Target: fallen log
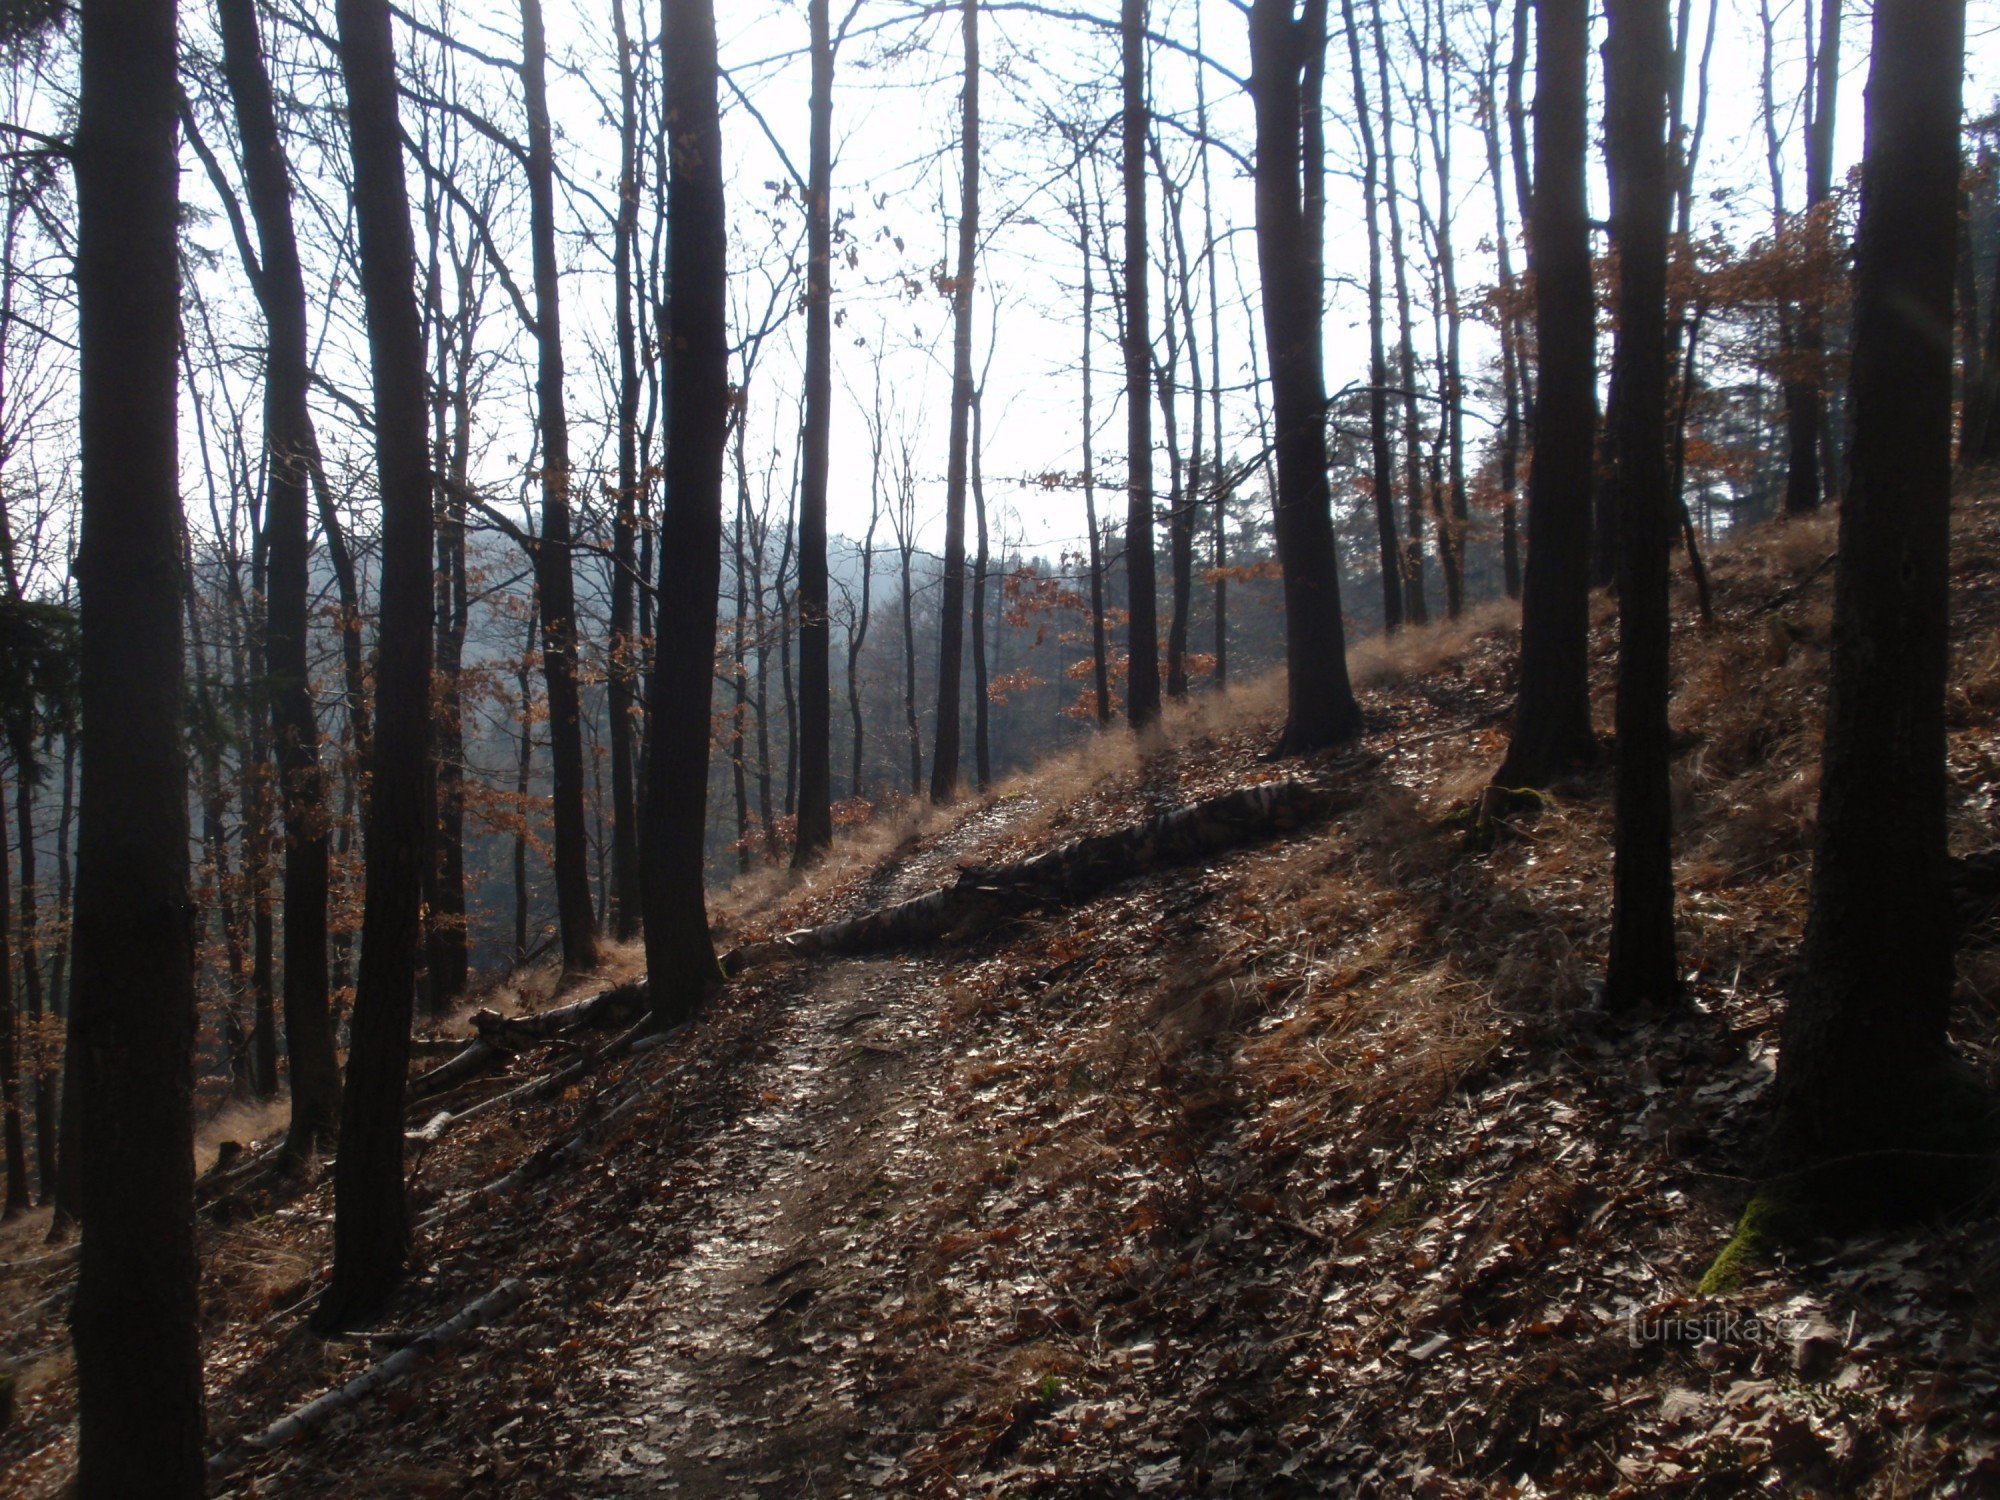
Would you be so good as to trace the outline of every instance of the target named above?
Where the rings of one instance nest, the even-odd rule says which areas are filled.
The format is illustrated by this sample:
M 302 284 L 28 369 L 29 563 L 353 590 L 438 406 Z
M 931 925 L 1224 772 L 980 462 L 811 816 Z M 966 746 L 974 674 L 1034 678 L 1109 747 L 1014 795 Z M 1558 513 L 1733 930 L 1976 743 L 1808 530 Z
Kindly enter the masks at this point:
M 501 1064 L 518 1048 L 553 1039 L 576 1030 L 626 1025 L 646 1009 L 647 999 L 644 981 L 615 986 L 585 1000 L 531 1015 L 506 1017 L 489 1010 L 476 1011 L 471 1020 L 478 1036 L 454 1055 L 411 1081 L 405 1097 L 410 1104 L 436 1096 Z
M 474 1329 L 508 1314 L 526 1299 L 526 1287 L 520 1279 L 510 1277 L 445 1320 L 421 1332 L 408 1343 L 340 1387 L 297 1408 L 239 1446 L 212 1457 L 207 1468 L 212 1482 L 230 1473 L 255 1454 L 266 1452 L 324 1425 L 331 1417 L 401 1380 L 427 1356 L 454 1343 Z
M 647 990 L 643 981 L 615 986 L 582 1001 L 530 1015 L 504 1016 L 489 1010 L 479 1010 L 472 1017 L 472 1024 L 481 1039 L 503 1048 L 546 1041 L 579 1029 L 595 1029 L 627 1024 L 647 1007 Z
M 1251 787 L 1186 806 L 1115 832 L 1086 838 L 1016 864 L 964 868 L 953 884 L 879 911 L 745 945 L 723 957 L 724 972 L 733 977 L 754 965 L 790 956 L 862 954 L 892 950 L 940 940 L 962 940 L 1039 906 L 1072 903 L 1153 868 L 1221 852 L 1325 818 L 1354 799 L 1320 785 L 1294 780 Z
M 597 1049 L 582 1053 L 572 1063 L 454 1112 L 439 1112 L 420 1130 L 406 1133 L 406 1144 L 418 1147 L 418 1154 L 408 1170 L 414 1175 L 424 1155 L 444 1134 L 478 1115 L 554 1097 L 603 1063 L 623 1053 L 648 1032 L 653 1020 L 649 1014 Z

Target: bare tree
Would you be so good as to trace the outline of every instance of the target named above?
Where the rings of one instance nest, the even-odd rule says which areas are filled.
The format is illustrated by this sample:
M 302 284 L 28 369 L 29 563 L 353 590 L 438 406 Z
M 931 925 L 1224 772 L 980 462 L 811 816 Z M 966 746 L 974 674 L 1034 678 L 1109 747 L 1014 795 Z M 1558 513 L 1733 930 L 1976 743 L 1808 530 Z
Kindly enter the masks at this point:
M 694 1013 L 721 978 L 707 921 L 703 874 L 721 519 L 721 467 L 728 395 L 725 337 L 726 247 L 715 22 L 711 0 L 661 0 L 670 145 L 670 300 L 659 340 L 670 361 L 666 454 L 668 504 L 660 524 L 661 585 L 658 596 L 658 640 L 650 686 L 654 710 L 642 862 L 650 1010 L 664 1024 L 675 1024 Z
M 338 0 L 339 54 L 348 103 L 361 281 L 371 354 L 376 461 L 383 516 L 377 695 L 366 813 L 364 916 L 336 1170 L 333 1275 L 314 1315 L 317 1326 L 336 1329 L 374 1312 L 402 1277 L 408 1256 L 410 1230 L 403 1173 L 403 1103 L 419 939 L 418 918 L 431 812 L 428 794 L 430 739 L 432 481 L 427 452 L 425 366 L 410 209 L 404 169 L 392 22 L 387 0 Z
M 129 0 L 115 7 L 93 0 L 82 8 L 79 112 L 75 145 L 82 531 L 79 555 L 82 720 L 89 740 L 83 770 L 72 1031 L 81 1099 L 80 1179 L 84 1232 L 71 1320 L 78 1379 L 77 1493 L 86 1500 L 136 1495 L 201 1496 L 206 1478 L 193 1209 L 192 1072 L 195 1011 L 183 717 L 182 594 L 176 367 L 180 337 L 177 38 L 174 0 Z

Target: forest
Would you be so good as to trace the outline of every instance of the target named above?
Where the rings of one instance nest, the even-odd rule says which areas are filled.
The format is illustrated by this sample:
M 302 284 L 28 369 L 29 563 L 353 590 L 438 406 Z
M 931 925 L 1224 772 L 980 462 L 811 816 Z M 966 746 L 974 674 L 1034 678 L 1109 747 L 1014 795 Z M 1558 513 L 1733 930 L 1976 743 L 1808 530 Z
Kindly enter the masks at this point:
M 0 1235 L 0 1489 L 25 1495 L 1982 1495 L 2000 1490 L 2000 0 L 327 0 L 0 0 Z

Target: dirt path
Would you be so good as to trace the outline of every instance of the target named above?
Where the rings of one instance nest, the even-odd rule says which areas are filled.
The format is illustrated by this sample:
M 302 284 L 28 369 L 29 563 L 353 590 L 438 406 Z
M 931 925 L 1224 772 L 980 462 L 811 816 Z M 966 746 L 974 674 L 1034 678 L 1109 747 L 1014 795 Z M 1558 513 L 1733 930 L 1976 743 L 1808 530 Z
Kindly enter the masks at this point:
M 674 1216 L 692 1237 L 659 1281 L 645 1281 L 608 1313 L 606 1361 L 625 1400 L 609 1414 L 580 1416 L 599 1463 L 583 1476 L 593 1493 L 734 1496 L 753 1492 L 820 1496 L 851 1490 L 888 1471 L 888 1458 L 870 1453 L 860 1389 L 840 1357 L 858 1347 L 854 1330 L 887 1294 L 870 1259 L 871 1224 L 880 1203 L 912 1181 L 922 1156 L 926 1082 L 936 1077 L 948 1042 L 932 961 L 849 961 L 824 970 L 748 1083 L 755 1106 L 706 1143 L 689 1165 L 688 1187 Z

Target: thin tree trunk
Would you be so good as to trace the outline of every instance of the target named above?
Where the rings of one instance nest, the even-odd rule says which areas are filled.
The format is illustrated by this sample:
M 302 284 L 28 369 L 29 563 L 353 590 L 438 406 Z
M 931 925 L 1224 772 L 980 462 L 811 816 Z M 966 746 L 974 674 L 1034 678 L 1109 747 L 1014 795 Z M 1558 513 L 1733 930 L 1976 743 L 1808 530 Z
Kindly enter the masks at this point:
M 1234 483 L 1225 479 L 1226 462 L 1222 416 L 1221 339 L 1218 250 L 1214 224 L 1205 69 L 1196 68 L 1197 121 L 1203 189 L 1203 240 L 1208 272 L 1211 372 L 1210 394 L 1212 442 L 1212 527 L 1214 684 L 1218 691 L 1226 690 L 1228 667 L 1228 626 L 1226 562 L 1226 518 Z M 1202 12 L 1196 9 L 1196 46 L 1202 48 Z
M 528 852 L 530 841 L 530 796 L 533 762 L 532 666 L 540 627 L 537 603 L 530 602 L 525 638 L 516 676 L 519 709 L 520 741 L 517 752 L 515 790 L 516 822 L 513 840 L 511 865 L 513 889 L 513 953 L 516 966 L 527 964 L 530 952 L 530 890 L 528 876 Z
M 1389 228 L 1388 236 L 1398 316 L 1399 380 L 1401 387 L 1408 530 L 1403 578 L 1405 616 L 1412 625 L 1427 624 L 1428 616 L 1423 570 L 1424 490 L 1415 381 L 1416 376 L 1410 300 L 1398 185 L 1386 43 L 1380 0 L 1375 1 L 1372 18 L 1382 130 L 1381 153 Z
M 542 528 L 533 556 L 540 599 L 552 774 L 553 863 L 564 970 L 577 973 L 597 966 L 598 932 L 590 885 L 572 547 L 570 443 L 565 403 L 550 120 L 546 89 L 545 38 L 540 0 L 521 0 L 524 54 L 522 71 L 528 130 L 527 171 L 529 188 L 542 475 Z
M 0 1206 L 0 1216 L 10 1220 L 33 1206 L 22 1109 L 21 1030 L 14 984 L 14 954 L 9 909 L 11 902 L 7 890 L 10 860 L 0 839 L 0 1138 L 4 1138 L 6 1177 L 4 1206 Z M 24 775 L 17 764 L 16 777 Z
M 193 1198 L 192 1085 L 195 1006 L 183 717 L 181 526 L 176 408 L 179 313 L 176 22 L 173 0 L 132 0 L 113 9 L 94 0 L 82 9 L 79 113 L 75 149 L 82 534 L 75 570 L 80 583 L 81 715 L 90 744 L 83 767 L 72 1038 L 78 1063 L 80 1199 L 85 1230 L 70 1321 L 77 1367 L 77 1494 L 84 1499 L 201 1496 L 206 1481 Z
M 1404 567 L 1394 501 L 1393 464 L 1388 415 L 1388 377 L 1384 339 L 1383 274 L 1379 219 L 1379 157 L 1362 61 L 1360 31 L 1354 13 L 1354 0 L 1342 0 L 1342 15 L 1347 38 L 1354 99 L 1354 116 L 1363 145 L 1363 181 L 1368 251 L 1368 300 L 1370 352 L 1369 425 L 1372 488 L 1377 527 L 1385 632 L 1400 630 L 1404 616 L 1402 571 Z
M 1127 719 L 1135 730 L 1147 729 L 1159 716 L 1160 700 L 1153 505 L 1149 322 L 1145 158 L 1150 119 L 1146 90 L 1147 0 L 1121 0 L 1120 34 L 1122 79 L 1121 147 L 1124 200 L 1124 354 L 1127 418 L 1127 514 L 1125 560 L 1128 585 Z
M 960 7 L 964 58 L 961 123 L 961 201 L 957 232 L 957 260 L 953 286 L 953 376 L 948 447 L 944 561 L 940 599 L 940 644 L 937 705 L 930 794 L 932 803 L 944 804 L 957 797 L 961 745 L 960 690 L 965 620 L 965 521 L 971 412 L 974 399 L 971 344 L 975 264 L 979 218 L 979 87 L 978 0 L 963 0 Z
M 314 1316 L 321 1329 L 346 1326 L 378 1309 L 403 1275 L 411 1243 L 403 1174 L 403 1102 L 419 941 L 418 917 L 429 828 L 432 480 L 428 471 L 423 335 L 415 294 L 415 255 L 403 161 L 394 43 L 388 0 L 336 0 L 340 61 L 347 94 L 363 302 L 370 343 L 378 479 L 382 510 L 380 638 L 366 812 L 364 915 L 336 1169 L 333 1274 Z
M 1079 160 L 1077 214 L 1083 278 L 1082 291 L 1081 433 L 1084 501 L 1087 536 L 1096 721 L 1101 727 L 1110 724 L 1112 716 L 1105 613 L 1102 543 L 1097 517 L 1094 460 L 1093 366 L 1095 286 L 1089 224 L 1089 197 L 1084 191 Z
M 618 430 L 618 491 L 615 510 L 607 677 L 613 816 L 611 891 L 608 904 L 614 936 L 623 943 L 635 939 L 640 929 L 639 854 L 635 784 L 638 645 L 633 630 L 639 495 L 645 483 L 640 463 L 639 412 L 641 385 L 634 303 L 639 201 L 639 96 L 624 0 L 612 0 L 614 35 L 618 50 L 621 111 L 619 209 L 614 231 L 614 309 L 619 367 Z
M 831 408 L 831 213 L 833 48 L 826 0 L 808 0 L 811 39 L 811 80 L 807 215 L 808 229 L 805 398 L 799 545 L 799 699 L 798 812 L 792 865 L 800 869 L 813 863 L 832 842 L 830 636 L 827 545 L 827 497 Z
M 987 640 L 984 614 L 989 565 L 988 522 L 981 463 L 983 381 L 974 396 L 969 439 L 969 477 L 975 521 L 975 550 L 970 611 L 975 727 L 975 772 L 977 789 L 984 793 L 990 786 L 992 778 Z
M 672 163 L 669 193 L 671 301 L 660 339 L 671 370 L 666 456 L 668 504 L 660 524 L 661 585 L 658 596 L 658 641 L 649 696 L 655 708 L 642 877 L 650 1007 L 662 1024 L 674 1024 L 693 1014 L 721 978 L 707 920 L 703 878 L 721 521 L 721 468 L 728 396 L 725 339 L 726 251 L 714 12 L 710 0 L 662 0 L 662 34 Z
M 307 399 L 310 383 L 305 289 L 290 209 L 291 182 L 252 0 L 217 0 L 225 68 L 242 141 L 246 194 L 258 231 L 263 267 L 256 283 L 267 327 L 264 416 L 269 457 L 265 528 L 270 553 L 265 642 L 284 831 L 284 1014 L 291 1087 L 291 1120 L 286 1149 L 296 1159 L 333 1145 L 338 1127 L 340 1081 L 328 1005 L 329 833 L 309 664 L 309 494 L 313 443 Z
M 15 798 L 20 865 L 19 891 L 21 968 L 27 1020 L 37 1033 L 37 1051 L 46 1002 L 38 941 L 37 881 L 33 786 L 41 767 L 32 755 L 25 759 L 16 751 L 17 776 Z M 55 1168 L 55 1131 L 53 1079 L 45 1069 L 38 1068 L 23 1078 L 31 1097 L 36 1149 L 36 1175 L 41 1203 L 52 1199 Z
M 1503 388 L 1503 416 L 1500 436 L 1499 475 L 1502 503 L 1504 588 L 1508 598 L 1517 600 L 1521 594 L 1516 508 L 1521 430 L 1521 401 L 1518 371 L 1522 360 L 1515 302 L 1511 234 L 1502 164 L 1500 106 L 1498 84 L 1499 63 L 1498 0 L 1489 0 L 1491 45 L 1481 101 L 1488 170 L 1494 196 L 1496 232 L 1495 242 L 1501 304 L 1498 316 Z
M 864 759 L 865 732 L 859 672 L 860 655 L 868 634 L 871 618 L 874 541 L 882 510 L 882 466 L 885 438 L 882 420 L 880 382 L 881 366 L 876 360 L 874 404 L 870 426 L 870 516 L 860 555 L 860 599 L 849 635 L 846 666 L 848 705 L 852 731 L 850 796 L 860 802 L 865 796 Z

